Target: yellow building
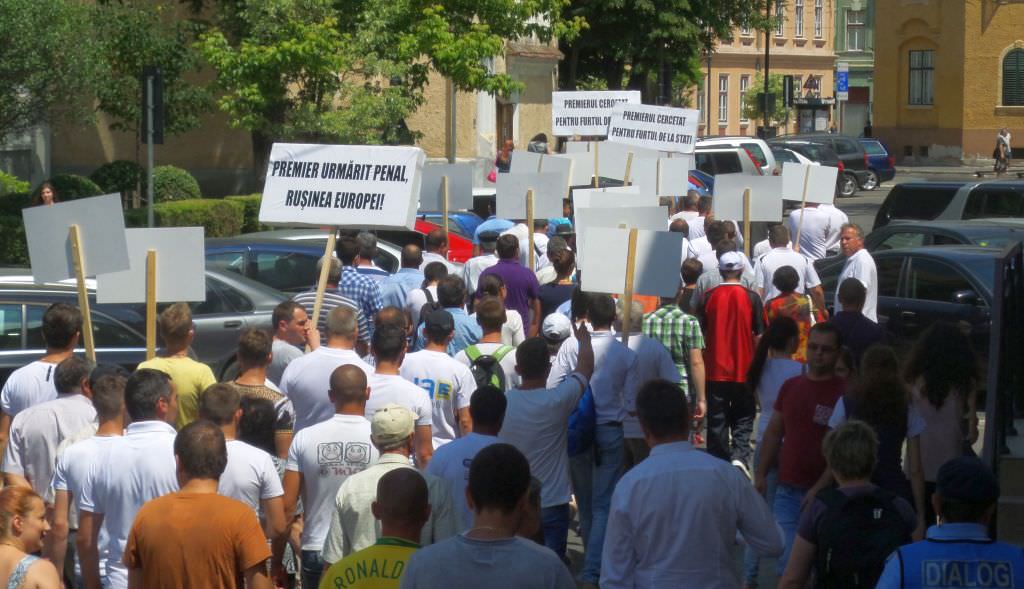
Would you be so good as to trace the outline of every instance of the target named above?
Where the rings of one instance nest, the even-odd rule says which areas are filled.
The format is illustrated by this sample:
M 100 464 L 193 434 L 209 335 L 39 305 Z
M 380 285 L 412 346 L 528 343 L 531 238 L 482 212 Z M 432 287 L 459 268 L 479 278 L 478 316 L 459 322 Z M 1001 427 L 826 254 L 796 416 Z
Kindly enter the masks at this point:
M 770 35 L 769 68 L 771 74 L 793 75 L 801 88 L 794 115 L 785 132 L 827 130 L 830 124 L 834 101 L 834 0 L 788 0 L 775 8 L 779 25 Z M 701 135 L 756 135 L 760 121 L 744 119 L 741 105 L 745 94 L 764 90 L 753 86 L 755 76 L 764 70 L 765 32 L 737 27 L 731 40 L 723 40 L 715 47 L 709 60 L 705 61 L 704 89 L 696 91 L 692 101 L 702 112 Z
M 877 3 L 875 29 L 876 46 L 874 116 L 874 134 L 887 143 L 898 159 L 974 161 L 978 158 L 991 158 L 998 129 L 1007 126 L 1016 142 L 1024 138 L 1024 4 L 1021 0 L 977 0 L 968 2 L 941 0 L 889 0 Z

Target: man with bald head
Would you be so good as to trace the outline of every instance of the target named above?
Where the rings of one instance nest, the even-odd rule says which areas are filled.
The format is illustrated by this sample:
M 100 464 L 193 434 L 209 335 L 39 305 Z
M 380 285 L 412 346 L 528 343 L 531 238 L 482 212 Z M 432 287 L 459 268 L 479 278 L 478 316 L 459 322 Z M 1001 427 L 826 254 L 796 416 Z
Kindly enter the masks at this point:
M 682 233 L 682 261 L 691 258 L 696 258 L 698 254 L 692 249 L 690 240 L 688 238 L 689 227 L 687 221 L 681 218 L 677 218 L 669 222 L 669 231 L 675 233 Z
M 365 405 L 370 393 L 365 372 L 356 365 L 348 364 L 334 368 L 325 384 L 327 396 L 333 404 L 334 413 L 331 418 L 296 432 L 289 450 L 284 479 L 284 490 L 286 522 L 293 519 L 300 492 L 304 506 L 304 524 L 301 540 L 301 571 L 303 587 L 317 587 L 324 565 L 320 555 L 328 529 L 336 493 L 346 479 L 377 462 L 379 455 L 371 440 L 370 422 L 364 417 Z M 275 552 L 275 570 L 279 570 L 280 555 Z
M 413 469 L 398 469 L 386 473 L 377 483 L 376 497 L 371 507 L 374 518 L 379 522 L 381 533 L 375 544 L 352 554 L 332 565 L 325 571 L 320 583 L 320 589 L 334 589 L 338 587 L 353 589 L 397 589 L 409 558 L 419 546 L 421 529 L 429 517 L 431 508 L 428 502 L 428 490 L 425 478 Z M 367 571 L 379 571 L 378 575 L 367 574 Z
M 408 293 L 421 287 L 424 280 L 424 275 L 420 268 L 423 262 L 423 256 L 422 249 L 417 244 L 408 244 L 401 251 L 401 266 L 397 273 L 393 274 L 380 284 L 383 306 L 388 307 L 396 307 L 400 309 L 405 307 Z

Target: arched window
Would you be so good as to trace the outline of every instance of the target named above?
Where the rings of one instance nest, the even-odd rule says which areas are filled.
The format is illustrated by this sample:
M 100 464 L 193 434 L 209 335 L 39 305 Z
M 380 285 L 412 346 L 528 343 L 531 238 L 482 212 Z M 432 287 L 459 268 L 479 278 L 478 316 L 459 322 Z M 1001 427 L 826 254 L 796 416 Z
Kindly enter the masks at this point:
M 1016 48 L 1007 53 L 1003 61 L 1002 84 L 1002 105 L 1007 106 L 1024 106 L 1024 49 Z

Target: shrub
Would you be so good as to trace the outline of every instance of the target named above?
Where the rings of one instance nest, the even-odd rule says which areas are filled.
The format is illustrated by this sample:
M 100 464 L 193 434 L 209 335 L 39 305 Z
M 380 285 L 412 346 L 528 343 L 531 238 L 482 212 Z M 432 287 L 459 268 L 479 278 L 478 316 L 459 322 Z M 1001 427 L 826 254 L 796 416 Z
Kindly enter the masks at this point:
M 26 237 L 21 215 L 16 216 L 0 215 L 0 263 L 11 265 L 29 265 Z
M 262 228 L 258 219 L 262 196 L 259 192 L 255 194 L 228 196 L 224 199 L 237 202 L 241 202 L 244 206 L 244 221 L 242 229 L 243 234 L 258 231 Z
M 57 195 L 58 200 L 65 201 L 100 195 L 104 193 L 102 189 L 94 182 L 86 177 L 73 174 L 61 174 L 51 177 L 49 182 L 53 185 Z
M 167 165 L 154 167 L 154 196 L 156 204 L 168 201 L 177 201 L 201 198 L 201 192 L 197 181 L 191 174 L 184 170 L 174 166 Z
M 11 193 L 22 193 L 30 191 L 30 186 L 29 182 L 19 180 L 16 176 L 0 171 L 0 195 L 5 195 Z
M 32 195 L 28 192 L 13 192 L 0 196 L 0 216 L 9 216 L 21 218 L 21 211 L 32 204 Z
M 154 206 L 154 219 L 157 227 L 204 226 L 206 237 L 226 237 L 240 234 L 244 221 L 244 205 L 236 200 L 216 199 L 190 199 L 181 201 L 158 203 Z M 143 210 L 142 225 L 145 226 L 145 215 Z
M 122 193 L 136 190 L 143 173 L 142 167 L 135 162 L 124 160 L 117 160 L 98 167 L 89 177 L 94 182 L 106 193 Z

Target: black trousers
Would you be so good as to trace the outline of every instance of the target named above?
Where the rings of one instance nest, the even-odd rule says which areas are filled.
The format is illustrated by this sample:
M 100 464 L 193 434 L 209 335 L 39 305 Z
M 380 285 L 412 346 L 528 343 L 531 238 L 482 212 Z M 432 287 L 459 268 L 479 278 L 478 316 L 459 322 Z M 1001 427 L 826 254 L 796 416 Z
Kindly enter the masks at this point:
M 727 461 L 739 460 L 750 470 L 752 454 L 751 439 L 756 412 L 756 402 L 754 397 L 747 389 L 744 383 L 713 381 L 708 381 L 707 386 L 707 451 L 712 455 Z

